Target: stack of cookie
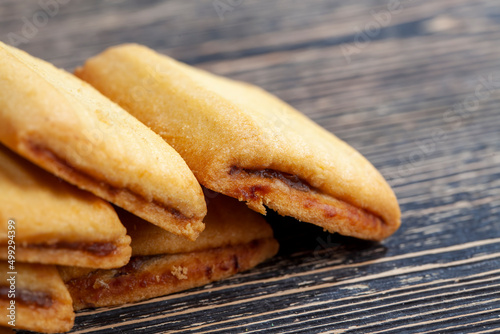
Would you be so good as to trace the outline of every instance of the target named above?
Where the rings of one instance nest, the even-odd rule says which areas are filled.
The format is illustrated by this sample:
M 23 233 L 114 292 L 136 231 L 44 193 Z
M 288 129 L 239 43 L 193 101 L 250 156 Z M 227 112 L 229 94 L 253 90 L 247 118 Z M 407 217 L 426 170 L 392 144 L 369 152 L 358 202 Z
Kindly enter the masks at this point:
M 44 332 L 69 331 L 74 319 L 73 309 L 117 305 L 154 297 L 202 285 L 250 268 L 274 255 L 279 249 L 272 230 L 262 217 L 268 207 L 282 214 L 321 226 L 328 231 L 370 240 L 380 240 L 392 234 L 400 225 L 400 211 L 394 194 L 383 178 L 369 162 L 352 148 L 277 98 L 253 86 L 219 77 L 191 67 L 137 45 L 124 45 L 113 48 L 89 60 L 72 75 L 14 48 L 0 44 L 0 140 L 0 181 L 2 201 L 0 205 L 2 259 L 9 260 L 9 224 L 15 223 L 15 263 L 12 271 L 4 261 L 5 279 L 1 282 L 0 307 L 7 308 L 14 299 L 17 309 L 15 327 Z M 9 272 L 16 271 L 16 298 L 9 297 Z M 201 185 L 221 195 L 206 201 Z M 8 326 L 9 317 L 3 317 L 0 324 Z

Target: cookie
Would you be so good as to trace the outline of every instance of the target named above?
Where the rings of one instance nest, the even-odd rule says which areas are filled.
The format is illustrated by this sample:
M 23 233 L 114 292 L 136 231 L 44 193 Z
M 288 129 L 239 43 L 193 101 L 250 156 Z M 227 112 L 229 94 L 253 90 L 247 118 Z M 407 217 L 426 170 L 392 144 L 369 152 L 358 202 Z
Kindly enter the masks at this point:
M 0 319 L 0 326 L 47 333 L 57 333 L 69 331 L 73 326 L 75 316 L 70 295 L 60 276 L 56 267 L 49 265 L 15 263 L 16 274 L 12 275 L 7 262 L 0 260 L 0 275 L 1 279 L 0 290 L 0 307 L 2 311 Z M 13 300 L 15 310 L 11 313 L 12 305 Z M 11 281 L 16 283 L 11 287 Z
M 246 202 L 250 208 L 265 214 L 266 206 L 284 215 L 321 226 L 328 231 L 370 240 L 382 240 L 396 231 L 400 224 L 400 209 L 393 191 L 373 165 L 353 148 L 278 98 L 255 86 L 221 77 L 187 65 L 138 45 L 121 45 L 110 49 L 86 61 L 84 66 L 76 70 L 76 75 L 94 86 L 160 135 L 179 152 L 203 186 Z
M 206 228 L 195 242 L 190 241 L 162 230 L 138 218 L 122 212 L 120 216 L 132 237 L 133 256 L 127 265 L 116 269 L 100 269 L 96 270 L 72 267 L 61 267 L 60 271 L 73 299 L 75 309 L 110 306 L 139 301 L 188 289 L 226 278 L 237 273 L 251 268 L 276 254 L 278 250 L 278 243 L 273 237 L 273 232 L 262 216 L 246 208 L 244 204 L 223 195 L 219 195 L 208 203 L 208 213 L 205 219 Z
M 126 229 L 121 223 L 116 213 L 109 203 L 91 194 L 65 182 L 50 174 L 17 155 L 0 144 L 0 216 L 0 259 L 7 260 L 10 249 L 14 253 L 16 261 L 36 263 L 79 266 L 97 268 L 110 268 L 121 267 L 129 261 L 131 254 L 130 237 L 126 235 Z
M 201 188 L 195 177 L 178 153 L 150 129 L 89 85 L 76 77 L 20 50 L 0 43 L 0 141 L 12 150 L 55 175 L 77 186 L 111 202 L 173 233 L 195 239 L 204 228 L 202 220 L 206 213 L 206 206 Z

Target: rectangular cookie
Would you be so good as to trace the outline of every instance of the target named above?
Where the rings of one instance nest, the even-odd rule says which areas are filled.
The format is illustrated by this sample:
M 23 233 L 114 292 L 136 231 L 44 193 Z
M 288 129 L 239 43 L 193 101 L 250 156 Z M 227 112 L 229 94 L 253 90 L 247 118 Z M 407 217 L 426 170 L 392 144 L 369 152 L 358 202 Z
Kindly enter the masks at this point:
M 16 260 L 23 262 L 79 266 L 97 268 L 111 268 L 123 266 L 129 261 L 131 255 L 130 240 L 116 213 L 109 203 L 89 193 L 67 183 L 50 174 L 14 153 L 0 143 L 0 259 L 7 259 L 9 249 L 15 252 Z
M 194 240 L 204 227 L 202 220 L 206 213 L 206 206 L 200 185 L 179 154 L 154 132 L 82 80 L 24 52 L 0 42 L 0 134 L 0 141 L 17 153 L 61 178 L 117 205 L 171 232 Z
M 129 263 L 121 268 L 104 270 L 100 269 L 96 270 L 72 267 L 59 267 L 62 277 L 73 299 L 75 309 L 110 306 L 134 302 L 164 295 L 188 289 L 226 278 L 237 273 L 251 268 L 276 254 L 278 247 L 271 228 L 260 215 L 250 210 L 243 204 L 222 195 L 219 195 L 208 203 L 208 213 L 205 219 L 206 228 L 195 242 L 190 241 L 162 230 L 136 217 L 120 214 L 132 237 L 132 246 L 134 255 Z
M 91 84 L 159 134 L 181 154 L 201 184 L 210 189 L 247 202 L 249 207 L 264 214 L 266 206 L 282 214 L 318 225 L 330 231 L 369 240 L 380 240 L 394 233 L 400 225 L 400 209 L 393 191 L 377 170 L 357 151 L 278 98 L 253 85 L 224 78 L 184 64 L 140 45 L 129 44 L 113 47 L 86 61 L 85 65 L 75 71 L 76 75 Z

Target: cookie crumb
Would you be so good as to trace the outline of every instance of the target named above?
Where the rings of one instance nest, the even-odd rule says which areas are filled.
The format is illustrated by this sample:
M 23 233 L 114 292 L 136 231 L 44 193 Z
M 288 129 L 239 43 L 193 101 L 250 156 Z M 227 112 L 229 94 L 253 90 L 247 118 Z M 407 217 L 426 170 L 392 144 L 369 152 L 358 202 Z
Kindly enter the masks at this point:
M 175 276 L 175 277 L 180 280 L 189 278 L 188 277 L 187 274 L 188 273 L 188 269 L 187 267 L 177 266 L 173 266 L 173 269 L 171 270 L 171 274 Z

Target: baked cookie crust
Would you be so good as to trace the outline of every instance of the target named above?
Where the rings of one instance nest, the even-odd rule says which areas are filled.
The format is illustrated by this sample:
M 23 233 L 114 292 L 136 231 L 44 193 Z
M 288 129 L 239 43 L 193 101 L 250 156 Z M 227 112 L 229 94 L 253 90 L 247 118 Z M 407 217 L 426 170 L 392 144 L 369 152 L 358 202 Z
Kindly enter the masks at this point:
M 81 190 L 50 174 L 14 153 L 0 143 L 0 259 L 7 259 L 9 244 L 9 220 L 13 220 L 15 236 L 15 251 L 17 261 L 35 263 L 79 266 L 95 268 L 113 268 L 125 265 L 129 260 L 131 255 L 130 238 L 114 210 L 109 203 L 88 192 Z
M 199 286 L 225 278 L 253 267 L 276 254 L 279 246 L 273 235 L 273 231 L 262 216 L 250 210 L 243 204 L 234 199 L 219 194 L 208 201 L 208 213 L 205 219 L 206 228 L 194 242 L 165 231 L 125 212 L 118 213 L 132 237 L 133 256 L 128 264 L 118 269 L 98 270 L 73 267 L 60 267 L 60 271 L 73 299 L 75 309 L 119 305 L 165 295 Z
M 84 66 L 76 70 L 76 75 L 91 84 L 159 134 L 180 153 L 202 185 L 210 189 L 245 201 L 254 210 L 265 214 L 264 205 L 283 214 L 321 226 L 328 231 L 370 240 L 382 240 L 396 231 L 400 224 L 400 209 L 393 191 L 373 165 L 354 149 L 278 98 L 253 85 L 224 78 L 184 64 L 140 45 L 128 44 L 111 48 L 87 61 Z
M 76 77 L 20 50 L 0 43 L 0 141 L 14 151 L 61 178 L 117 205 L 173 233 L 185 236 L 194 240 L 203 229 L 202 220 L 206 213 L 206 206 L 200 185 L 178 153 L 150 129 L 89 85 Z
M 0 307 L 2 311 L 0 319 L 0 326 L 47 333 L 57 333 L 70 331 L 73 326 L 75 316 L 70 295 L 60 276 L 56 267 L 48 265 L 16 263 L 15 267 L 17 272 L 15 279 L 15 298 L 9 298 L 10 286 L 7 285 L 10 271 L 7 262 L 0 260 L 0 275 L 1 279 L 0 290 Z M 7 309 L 10 305 L 10 300 L 15 300 L 16 312 L 15 328 L 9 325 L 10 318 L 7 315 L 11 312 Z

